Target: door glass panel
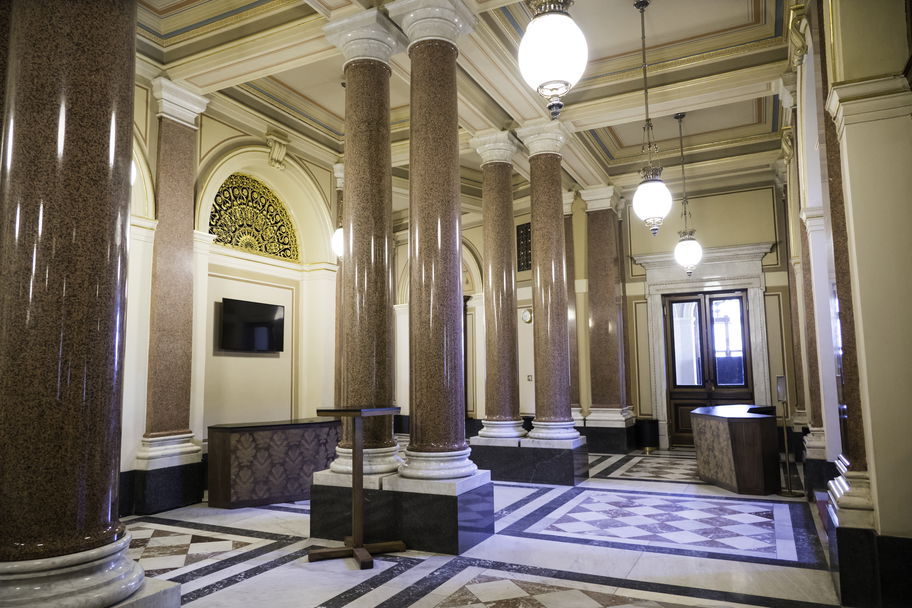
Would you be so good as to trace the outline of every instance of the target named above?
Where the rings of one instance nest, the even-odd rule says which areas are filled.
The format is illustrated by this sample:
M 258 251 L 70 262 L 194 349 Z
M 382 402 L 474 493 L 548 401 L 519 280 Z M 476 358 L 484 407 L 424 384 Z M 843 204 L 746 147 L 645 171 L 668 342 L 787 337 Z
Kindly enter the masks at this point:
M 699 303 L 695 302 L 672 302 L 672 333 L 674 340 L 675 386 L 703 386 L 702 373 L 700 323 Z
M 743 345 L 742 305 L 741 298 L 711 299 L 711 333 L 713 341 L 716 384 L 720 386 L 740 386 L 745 384 L 745 365 Z

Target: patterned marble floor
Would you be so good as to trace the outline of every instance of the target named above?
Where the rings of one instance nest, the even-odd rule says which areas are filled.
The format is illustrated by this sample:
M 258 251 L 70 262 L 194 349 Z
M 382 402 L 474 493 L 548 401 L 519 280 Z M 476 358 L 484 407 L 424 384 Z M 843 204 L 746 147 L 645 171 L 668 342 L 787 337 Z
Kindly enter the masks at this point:
M 360 571 L 348 559 L 309 563 L 306 554 L 314 547 L 340 545 L 336 542 L 309 538 L 309 506 L 306 501 L 235 510 L 210 509 L 205 503 L 149 517 L 126 518 L 133 539 L 130 551 L 151 576 L 181 583 L 182 604 L 195 607 L 267 607 L 386 608 L 558 608 L 724 606 L 765 606 L 775 608 L 810 608 L 838 605 L 809 507 L 802 499 L 742 496 L 687 478 L 675 462 L 692 460 L 692 453 L 676 450 L 669 453 L 589 456 L 594 477 L 578 487 L 495 483 L 495 535 L 458 557 L 412 551 L 376 557 L 374 570 Z M 623 476 L 598 475 L 613 466 Z

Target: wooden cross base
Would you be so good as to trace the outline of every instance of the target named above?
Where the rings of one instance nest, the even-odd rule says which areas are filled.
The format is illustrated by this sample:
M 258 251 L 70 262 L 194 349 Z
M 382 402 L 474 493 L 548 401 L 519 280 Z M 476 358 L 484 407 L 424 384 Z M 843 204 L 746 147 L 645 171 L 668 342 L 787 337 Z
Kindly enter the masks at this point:
M 365 544 L 361 547 L 355 547 L 349 546 L 333 548 L 327 548 L 314 550 L 309 553 L 308 558 L 309 562 L 340 558 L 352 557 L 358 562 L 360 569 L 371 569 L 373 566 L 373 554 L 392 552 L 401 552 L 406 550 L 406 546 L 404 542 L 400 541 L 387 541 L 389 542 L 369 543 Z
M 370 569 L 374 566 L 372 554 L 391 552 L 401 552 L 407 550 L 403 541 L 392 541 L 364 544 L 363 539 L 364 518 L 363 513 L 363 435 L 362 418 L 366 417 L 397 414 L 401 409 L 397 407 L 385 407 L 381 408 L 342 408 L 317 410 L 317 415 L 352 419 L 352 535 L 345 538 L 345 547 L 316 549 L 309 553 L 308 558 L 310 562 L 339 558 L 352 557 L 358 562 L 360 569 Z

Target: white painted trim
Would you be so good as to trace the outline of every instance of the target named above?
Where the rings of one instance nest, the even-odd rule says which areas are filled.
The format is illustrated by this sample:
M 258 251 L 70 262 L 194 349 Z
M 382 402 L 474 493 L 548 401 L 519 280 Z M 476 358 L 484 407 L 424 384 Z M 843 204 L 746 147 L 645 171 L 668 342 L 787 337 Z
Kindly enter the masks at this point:
M 650 366 L 652 370 L 652 394 L 653 414 L 659 422 L 660 447 L 666 450 L 669 446 L 667 400 L 667 374 L 665 352 L 666 348 L 662 296 L 677 293 L 722 291 L 743 289 L 747 291 L 752 370 L 755 403 L 759 405 L 771 404 L 768 351 L 764 302 L 765 281 L 760 260 L 771 250 L 772 242 L 730 247 L 706 248 L 702 262 L 688 279 L 671 253 L 634 255 L 635 262 L 646 268 L 647 318 L 650 347 Z
M 207 98 L 197 94 L 163 77 L 157 77 L 152 80 L 152 94 L 157 103 L 157 116 L 167 118 L 197 130 L 197 117 L 204 112 L 209 102 Z

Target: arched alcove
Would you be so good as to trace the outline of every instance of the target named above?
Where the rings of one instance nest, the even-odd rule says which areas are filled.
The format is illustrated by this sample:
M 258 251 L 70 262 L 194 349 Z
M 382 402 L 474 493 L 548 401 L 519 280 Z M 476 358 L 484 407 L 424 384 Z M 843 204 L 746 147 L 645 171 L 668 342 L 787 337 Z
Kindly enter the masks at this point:
M 270 166 L 268 146 L 245 146 L 233 150 L 214 160 L 201 172 L 198 181 L 198 189 L 195 229 L 201 232 L 208 232 L 212 207 L 222 185 L 233 174 L 238 173 L 248 175 L 262 182 L 283 201 L 297 231 L 296 235 L 302 264 L 325 263 L 334 263 L 335 258 L 331 250 L 330 243 L 333 227 L 328 210 L 328 206 L 319 188 L 307 171 L 291 157 L 285 157 L 285 170 Z

